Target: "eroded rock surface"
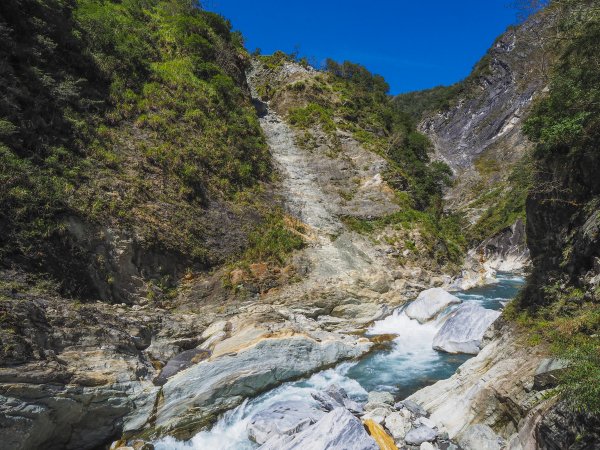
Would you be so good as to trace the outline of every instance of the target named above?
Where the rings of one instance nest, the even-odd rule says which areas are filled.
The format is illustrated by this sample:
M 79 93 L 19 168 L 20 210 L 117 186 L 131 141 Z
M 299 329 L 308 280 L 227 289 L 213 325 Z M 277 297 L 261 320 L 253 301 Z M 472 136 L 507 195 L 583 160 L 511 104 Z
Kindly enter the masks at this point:
M 421 292 L 418 296 L 417 299 L 408 305 L 405 310 L 407 316 L 420 322 L 423 323 L 433 319 L 441 312 L 451 305 L 461 303 L 460 299 L 441 288 L 432 288 Z
M 502 313 L 484 308 L 479 305 L 472 303 L 464 303 L 457 308 L 447 320 L 435 336 L 432 344 L 434 349 L 451 353 L 459 353 L 476 354 L 480 351 L 482 340 L 486 331 L 490 326 Z

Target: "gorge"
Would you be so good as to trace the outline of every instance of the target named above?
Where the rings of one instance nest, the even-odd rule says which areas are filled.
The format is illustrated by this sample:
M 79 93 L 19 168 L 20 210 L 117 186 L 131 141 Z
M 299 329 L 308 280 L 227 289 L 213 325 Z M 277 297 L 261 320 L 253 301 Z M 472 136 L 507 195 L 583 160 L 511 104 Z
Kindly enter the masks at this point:
M 453 86 L 390 97 L 386 80 L 355 63 L 328 61 L 319 70 L 294 54 L 250 55 L 226 19 L 183 0 L 111 1 L 10 0 L 0 8 L 0 35 L 4 36 L 0 125 L 0 303 L 0 448 L 15 449 L 380 449 L 463 450 L 600 449 L 599 388 L 600 227 L 598 169 L 600 12 L 594 1 L 555 0 L 500 36 L 468 78 Z

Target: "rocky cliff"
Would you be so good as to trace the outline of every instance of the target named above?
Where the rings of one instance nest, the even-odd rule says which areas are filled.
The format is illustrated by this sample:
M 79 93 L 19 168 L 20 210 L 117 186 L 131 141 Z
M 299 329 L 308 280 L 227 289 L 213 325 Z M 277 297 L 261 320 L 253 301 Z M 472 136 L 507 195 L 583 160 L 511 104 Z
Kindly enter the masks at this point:
M 533 147 L 521 129 L 532 104 L 547 86 L 550 68 L 556 56 L 556 49 L 550 41 L 556 26 L 556 12 L 547 9 L 531 17 L 520 25 L 511 27 L 497 39 L 484 57 L 477 64 L 468 78 L 454 86 L 424 93 L 432 106 L 423 105 L 424 113 L 419 128 L 433 140 L 437 157 L 449 164 L 455 173 L 455 183 L 446 193 L 446 207 L 466 216 L 470 224 L 469 237 L 471 245 L 477 246 L 485 239 L 502 240 L 501 235 L 511 234 L 511 227 L 520 227 L 517 222 L 525 222 L 525 199 L 528 183 L 528 152 Z M 527 255 L 524 238 L 517 245 L 513 242 L 510 259 L 527 263 Z M 493 255 L 491 245 L 484 252 L 482 246 L 477 253 L 487 259 L 499 261 L 507 257 L 506 248 Z M 512 238 L 523 237 L 524 233 L 515 233 Z M 443 105 L 439 106 L 438 96 L 444 98 Z M 431 106 L 441 109 L 431 112 Z

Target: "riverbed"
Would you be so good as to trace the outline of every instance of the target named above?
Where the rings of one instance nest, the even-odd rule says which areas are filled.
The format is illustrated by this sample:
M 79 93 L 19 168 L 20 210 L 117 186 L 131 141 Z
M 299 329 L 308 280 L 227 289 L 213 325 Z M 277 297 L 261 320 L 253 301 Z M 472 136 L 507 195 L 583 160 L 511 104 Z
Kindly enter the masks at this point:
M 183 442 L 167 437 L 154 444 L 157 450 L 201 449 L 228 450 L 239 450 L 254 449 L 259 446 L 248 439 L 247 426 L 252 416 L 276 402 L 298 400 L 316 403 L 310 393 L 323 390 L 332 383 L 336 383 L 345 389 L 352 399 L 362 402 L 366 400 L 369 391 L 390 391 L 399 401 L 423 387 L 452 376 L 460 365 L 474 355 L 458 355 L 441 352 L 432 349 L 433 338 L 455 306 L 451 306 L 435 320 L 422 324 L 406 316 L 402 306 L 386 318 L 374 323 L 367 331 L 367 336 L 386 335 L 396 336 L 381 348 L 370 353 L 358 361 L 341 363 L 334 368 L 319 372 L 306 379 L 287 383 L 246 401 L 236 408 L 223 414 L 210 431 L 200 432 L 189 441 Z M 498 272 L 495 283 L 465 291 L 452 292 L 464 302 L 475 302 L 486 308 L 498 310 L 517 294 L 524 281 L 522 276 Z

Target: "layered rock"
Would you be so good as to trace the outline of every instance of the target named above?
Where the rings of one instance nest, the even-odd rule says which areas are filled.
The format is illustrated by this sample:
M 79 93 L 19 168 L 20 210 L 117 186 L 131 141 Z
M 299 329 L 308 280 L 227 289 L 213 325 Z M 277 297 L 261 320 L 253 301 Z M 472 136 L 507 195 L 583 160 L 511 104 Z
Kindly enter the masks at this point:
M 240 349 L 230 348 L 228 352 L 196 365 L 175 375 L 163 386 L 161 403 L 156 412 L 155 425 L 172 431 L 179 430 L 179 436 L 185 428 L 196 428 L 212 418 L 217 414 L 238 404 L 245 398 L 283 382 L 309 373 L 347 358 L 357 357 L 369 348 L 369 342 L 324 333 L 320 335 L 294 335 L 287 337 L 264 338 L 248 347 Z
M 518 433 L 530 414 L 535 414 L 535 408 L 544 401 L 545 391 L 537 391 L 533 389 L 533 381 L 537 368 L 545 356 L 542 348 L 519 345 L 519 336 L 511 325 L 496 321 L 489 336 L 494 338 L 481 350 L 479 354 L 462 365 L 459 371 L 449 379 L 440 381 L 413 394 L 408 398 L 423 406 L 430 414 L 430 418 L 448 431 L 450 438 L 461 440 L 471 425 L 484 425 L 493 430 L 494 435 L 507 441 L 512 440 L 521 443 L 527 439 Z

